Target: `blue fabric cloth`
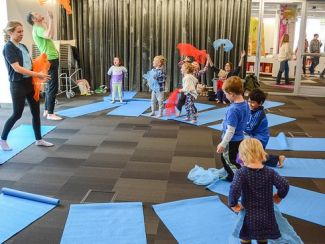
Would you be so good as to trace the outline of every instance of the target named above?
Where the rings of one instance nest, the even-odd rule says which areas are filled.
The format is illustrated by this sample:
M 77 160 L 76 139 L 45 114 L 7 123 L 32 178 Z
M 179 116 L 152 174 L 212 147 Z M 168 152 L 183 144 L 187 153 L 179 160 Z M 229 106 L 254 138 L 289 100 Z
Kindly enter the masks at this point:
M 237 205 L 240 197 L 242 197 L 242 204 L 246 211 L 245 219 L 240 234 L 241 239 L 249 240 L 254 239 L 254 240 L 275 239 L 280 238 L 280 233 L 275 220 L 273 202 L 273 184 L 277 189 L 277 193 L 280 198 L 284 198 L 287 194 L 289 190 L 289 185 L 286 179 L 282 177 L 273 170 L 267 167 L 264 167 L 260 169 L 253 169 L 244 166 L 237 171 L 231 184 L 228 198 L 229 206 L 233 207 Z
M 250 111 L 250 115 L 245 129 L 245 133 L 247 133 L 249 137 L 255 138 L 259 140 L 262 144 L 264 148 L 265 148 L 269 139 L 269 136 L 268 121 L 264 111 L 264 107 L 260 106 L 258 109 Z
M 124 203 L 107 203 L 85 204 L 74 204 L 70 205 L 69 214 L 65 226 L 61 241 L 61 244 L 67 244 L 76 243 L 80 244 L 97 243 L 127 244 L 131 243 L 138 244 L 146 244 L 146 237 L 142 202 L 126 202 Z
M 244 139 L 244 135 L 243 133 L 247 123 L 249 116 L 249 109 L 248 105 L 246 101 L 239 103 L 231 103 L 226 112 L 225 118 L 223 122 L 223 131 L 222 138 L 227 129 L 228 124 L 229 125 L 235 128 L 235 132 L 233 137 L 232 137 L 231 141 L 240 141 Z
M 224 51 L 229 52 L 233 47 L 233 45 L 231 41 L 227 39 L 217 39 L 219 40 L 215 40 L 213 43 L 213 47 L 217 50 L 222 44 L 224 47 Z
M 13 42 L 9 41 L 5 44 L 3 51 L 3 55 L 5 59 L 5 63 L 7 68 L 9 77 L 9 81 L 13 82 L 22 80 L 24 76 L 22 74 L 18 73 L 12 68 L 11 64 L 18 62 L 20 66 L 24 67 L 24 62 L 23 55 L 21 51 Z M 27 47 L 25 45 L 21 44 L 19 45 L 23 45 L 27 51 L 28 51 Z
M 154 68 L 142 76 L 142 77 L 148 81 L 148 85 L 150 90 L 155 92 L 164 91 L 165 84 L 166 74 L 164 69 L 162 69 Z
M 206 170 L 204 168 L 197 165 L 194 165 L 196 166 L 192 169 L 190 171 L 187 177 L 189 180 L 193 181 L 194 184 L 199 185 L 208 185 L 220 178 L 227 176 L 227 172 L 223 169 L 225 168 L 218 169 L 214 168 L 210 168 Z

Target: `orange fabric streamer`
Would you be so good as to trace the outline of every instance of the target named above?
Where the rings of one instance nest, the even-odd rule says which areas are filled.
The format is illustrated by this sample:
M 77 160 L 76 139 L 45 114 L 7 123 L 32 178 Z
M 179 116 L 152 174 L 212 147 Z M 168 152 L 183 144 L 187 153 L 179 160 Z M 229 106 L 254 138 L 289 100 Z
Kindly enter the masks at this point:
M 50 67 L 50 64 L 45 53 L 42 54 L 34 59 L 33 60 L 32 65 L 33 71 L 37 72 L 41 72 L 47 74 Z M 41 84 L 45 81 L 37 77 L 33 77 L 32 80 L 32 81 L 34 88 L 34 96 L 35 101 L 39 101 L 39 96 L 41 89 Z
M 176 112 L 175 107 L 177 103 L 178 99 L 179 89 L 177 89 L 173 91 L 168 98 L 166 103 L 165 105 L 166 115 L 169 116 L 174 115 Z
M 70 0 L 58 0 L 59 3 L 65 8 L 66 12 L 68 15 L 72 14 L 72 9 L 70 4 Z
M 177 46 L 178 49 L 181 56 L 192 56 L 197 62 L 201 64 L 206 64 L 207 54 L 206 50 L 200 50 L 193 46 L 193 45 L 186 43 L 179 43 Z

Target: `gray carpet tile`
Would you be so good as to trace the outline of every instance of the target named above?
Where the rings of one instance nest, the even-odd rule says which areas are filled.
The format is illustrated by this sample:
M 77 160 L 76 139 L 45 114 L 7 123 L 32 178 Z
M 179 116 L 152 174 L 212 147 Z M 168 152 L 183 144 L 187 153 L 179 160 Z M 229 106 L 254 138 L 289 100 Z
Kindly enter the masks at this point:
M 130 160 L 134 161 L 151 162 L 166 163 L 170 163 L 172 159 L 173 155 L 173 152 L 167 151 L 163 151 L 155 150 L 155 151 L 147 149 L 136 149 L 136 150 L 130 159 Z
M 117 192 L 117 196 L 116 201 L 122 200 L 123 201 L 137 201 L 146 202 L 159 203 L 164 201 L 164 196 L 166 192 L 167 188 L 167 181 L 159 180 L 137 179 L 131 179 L 121 178 L 117 180 L 117 181 L 113 189 L 113 191 Z
M 9 181 L 17 181 L 22 178 L 25 174 L 33 168 L 33 165 L 31 164 L 17 163 L 13 162 L 9 162 L 2 165 L 0 165 L 0 180 Z
M 121 176 L 121 178 L 129 178 L 142 179 L 163 180 L 168 180 L 169 176 L 169 172 L 170 166 L 169 164 L 161 163 L 138 162 L 133 161 L 129 161 L 126 165 Z
M 163 138 L 177 138 L 177 134 L 178 130 L 163 130 L 155 129 L 151 129 L 145 133 L 144 136 L 145 137 L 151 137 L 156 138 L 154 137 Z
M 103 142 L 106 137 L 106 135 L 97 135 L 83 134 L 79 134 L 73 136 L 64 143 L 66 145 L 91 146 L 97 147 L 98 146 Z

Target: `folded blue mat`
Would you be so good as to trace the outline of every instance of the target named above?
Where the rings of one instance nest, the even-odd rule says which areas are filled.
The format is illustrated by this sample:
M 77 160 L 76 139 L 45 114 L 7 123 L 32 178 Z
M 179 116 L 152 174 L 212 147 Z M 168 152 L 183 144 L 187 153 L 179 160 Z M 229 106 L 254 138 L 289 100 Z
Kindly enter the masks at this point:
M 320 193 L 308 190 L 293 186 L 290 186 L 289 192 L 287 196 L 281 202 L 278 206 L 281 212 L 297 218 L 312 222 L 320 225 L 325 226 L 325 204 L 320 204 L 325 202 L 325 194 Z M 211 191 L 217 193 L 227 196 L 229 195 L 230 183 L 225 181 L 218 180 L 206 187 Z
M 41 217 L 54 208 L 59 204 L 59 200 L 39 195 L 29 193 L 7 188 L 2 188 L 2 191 L 0 195 L 0 243 L 5 241 L 29 225 Z
M 209 196 L 211 197 L 206 197 L 190 199 L 154 205 L 153 206 L 156 213 L 175 238 L 180 244 L 219 243 L 227 243 L 234 229 L 234 225 L 236 220 L 236 215 L 227 207 L 221 202 L 218 196 Z
M 80 244 L 85 243 L 103 243 L 126 244 L 132 243 L 137 244 L 146 244 L 146 237 L 143 212 L 142 203 L 138 202 L 133 202 L 129 203 L 125 203 L 107 203 L 85 204 L 71 204 L 68 216 L 61 241 L 61 244 L 66 244 L 76 243 Z
M 10 151 L 4 151 L 0 150 L 0 165 L 4 163 L 26 148 L 30 145 L 35 142 L 35 138 L 33 129 L 31 125 L 28 125 L 24 124 L 12 130 L 9 134 L 7 141 L 10 146 L 13 149 Z M 43 136 L 45 135 L 57 127 L 55 126 L 41 126 L 41 135 Z
M 123 105 L 123 103 L 115 103 L 113 104 L 108 101 L 100 101 L 102 102 L 98 102 L 84 105 L 81 106 L 68 109 L 59 111 L 57 113 L 58 115 L 67 117 L 72 118 L 73 118 L 88 114 L 105 110 Z
M 216 106 L 208 104 L 200 103 L 195 103 L 195 105 L 197 109 L 199 112 L 205 110 L 215 107 Z M 157 119 L 164 120 L 174 120 L 172 119 L 177 118 L 176 115 L 168 116 L 166 116 L 165 111 L 165 109 L 163 115 L 163 116 Z M 148 112 L 150 113 L 142 114 L 142 116 L 151 117 L 150 114 L 152 112 Z M 184 108 L 181 114 L 186 114 L 186 110 Z M 154 116 L 153 118 L 155 118 Z
M 151 105 L 150 101 L 142 100 L 134 100 L 127 103 L 127 104 L 117 108 L 109 112 L 107 115 L 124 116 L 131 116 L 136 117 L 140 116 L 143 112 L 147 110 Z
M 197 123 L 195 124 L 194 124 L 190 121 L 184 121 L 185 116 L 173 118 L 173 120 L 195 125 L 201 125 L 213 122 L 224 119 L 226 111 L 227 108 L 225 107 L 223 108 L 221 108 L 207 111 L 200 113 L 197 119 Z
M 123 94 L 123 101 L 128 101 L 132 99 L 133 99 L 133 98 L 136 94 L 138 92 L 132 91 L 124 91 Z M 105 101 L 111 101 L 112 95 L 111 97 L 111 93 L 109 96 L 104 96 L 103 99 Z M 115 96 L 116 100 L 118 100 L 118 95 Z
M 319 159 L 299 158 L 286 158 L 284 163 L 284 167 L 282 168 L 272 168 L 277 171 L 280 175 L 288 177 L 294 177 L 311 178 L 315 178 L 324 179 L 325 177 L 325 160 L 323 159 Z
M 266 116 L 268 120 L 268 127 L 276 126 L 277 125 L 287 123 L 296 120 L 296 119 L 288 117 L 267 113 Z M 222 123 L 220 123 L 215 125 L 209 126 L 208 127 L 212 129 L 222 131 Z
M 304 151 L 325 151 L 325 138 L 316 138 L 300 137 L 301 138 L 292 137 L 294 138 L 288 137 L 287 138 L 283 132 L 280 132 L 277 137 L 270 137 L 269 141 L 266 147 L 266 149 L 277 150 L 283 150 Z

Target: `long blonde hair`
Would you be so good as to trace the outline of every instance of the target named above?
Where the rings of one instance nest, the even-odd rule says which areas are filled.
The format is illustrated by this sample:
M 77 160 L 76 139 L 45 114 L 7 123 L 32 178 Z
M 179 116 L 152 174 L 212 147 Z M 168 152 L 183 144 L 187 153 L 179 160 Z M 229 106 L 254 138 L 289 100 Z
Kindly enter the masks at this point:
M 240 143 L 239 148 L 239 155 L 240 159 L 246 163 L 246 164 L 251 163 L 253 163 L 255 161 L 266 161 L 267 154 L 264 150 L 262 145 L 260 141 L 254 138 L 246 138 Z
M 281 45 L 285 43 L 288 43 L 289 41 L 289 35 L 288 34 L 284 34 L 283 36 Z
M 4 37 L 4 41 L 7 42 L 10 40 L 10 33 L 14 32 L 17 27 L 19 26 L 23 26 L 20 21 L 12 20 L 14 21 L 9 21 L 6 26 L 4 30 L 3 29 Z

